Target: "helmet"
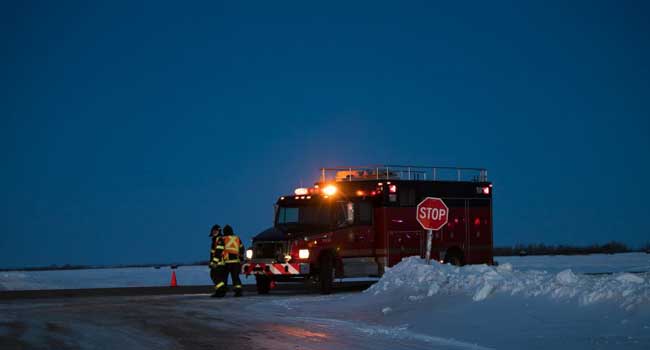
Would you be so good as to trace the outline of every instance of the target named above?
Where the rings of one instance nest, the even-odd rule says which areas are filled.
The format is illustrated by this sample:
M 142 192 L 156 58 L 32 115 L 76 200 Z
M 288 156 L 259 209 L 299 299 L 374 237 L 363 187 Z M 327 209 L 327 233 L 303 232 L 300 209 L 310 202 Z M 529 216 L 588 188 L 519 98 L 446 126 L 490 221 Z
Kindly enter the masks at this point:
M 212 236 L 210 237 L 221 235 L 221 226 L 217 224 L 215 224 L 211 229 L 209 236 Z
M 225 225 L 224 229 L 223 230 L 224 235 L 233 235 L 233 230 L 231 226 L 229 225 Z

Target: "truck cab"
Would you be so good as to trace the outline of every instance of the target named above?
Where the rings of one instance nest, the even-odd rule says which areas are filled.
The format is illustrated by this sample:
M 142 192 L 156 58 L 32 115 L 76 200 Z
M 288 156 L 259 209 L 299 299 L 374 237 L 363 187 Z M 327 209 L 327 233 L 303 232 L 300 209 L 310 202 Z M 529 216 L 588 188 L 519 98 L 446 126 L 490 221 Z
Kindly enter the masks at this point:
M 241 269 L 245 275 L 255 275 L 259 294 L 269 293 L 271 283 L 302 280 L 316 285 L 323 294 L 331 293 L 334 278 L 361 277 L 377 277 L 382 275 L 385 268 L 395 265 L 408 256 L 426 256 L 426 232 L 416 220 L 416 206 L 423 199 L 430 196 L 441 198 L 449 208 L 449 223 L 434 233 L 430 255 L 441 263 L 464 264 L 492 263 L 492 183 L 487 181 L 487 170 L 475 168 L 422 167 L 414 166 L 376 165 L 378 166 L 321 168 L 321 179 L 309 188 L 297 188 L 293 194 L 279 197 L 275 206 L 274 226 L 254 237 L 251 248 L 246 253 L 248 261 Z

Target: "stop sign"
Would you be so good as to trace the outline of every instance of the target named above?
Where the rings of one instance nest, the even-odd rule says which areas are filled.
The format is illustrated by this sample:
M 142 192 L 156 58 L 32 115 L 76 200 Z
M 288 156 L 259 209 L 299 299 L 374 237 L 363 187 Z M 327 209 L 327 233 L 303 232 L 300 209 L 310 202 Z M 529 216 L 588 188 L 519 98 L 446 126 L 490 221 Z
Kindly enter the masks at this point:
M 443 199 L 432 197 L 427 197 L 417 205 L 416 218 L 423 228 L 429 230 L 438 230 L 448 223 L 448 219 L 449 209 L 442 200 Z

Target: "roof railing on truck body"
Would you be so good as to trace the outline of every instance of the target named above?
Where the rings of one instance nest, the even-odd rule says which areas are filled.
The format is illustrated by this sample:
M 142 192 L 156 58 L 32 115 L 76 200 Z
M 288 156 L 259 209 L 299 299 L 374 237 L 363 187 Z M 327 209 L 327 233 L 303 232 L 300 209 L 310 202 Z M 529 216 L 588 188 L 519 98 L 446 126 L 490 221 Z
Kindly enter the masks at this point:
M 321 181 L 324 182 L 334 180 L 339 182 L 344 181 L 359 181 L 372 179 L 381 180 L 434 181 L 463 181 L 484 182 L 488 182 L 487 169 L 483 168 L 447 167 L 422 166 L 404 165 L 371 165 L 369 166 L 335 167 L 327 168 L 321 168 Z

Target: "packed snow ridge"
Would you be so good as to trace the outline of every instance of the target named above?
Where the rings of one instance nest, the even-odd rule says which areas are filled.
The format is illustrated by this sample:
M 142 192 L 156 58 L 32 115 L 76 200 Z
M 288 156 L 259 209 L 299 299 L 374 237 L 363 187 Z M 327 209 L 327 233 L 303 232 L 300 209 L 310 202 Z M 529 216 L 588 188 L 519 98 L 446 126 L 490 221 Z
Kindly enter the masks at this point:
M 556 299 L 572 300 L 584 305 L 602 302 L 612 302 L 627 310 L 631 310 L 642 304 L 650 304 L 650 282 L 647 275 L 624 273 L 596 276 L 576 274 L 569 268 L 556 274 L 537 270 L 520 271 L 514 270 L 511 264 L 504 264 L 499 266 L 471 265 L 460 267 L 433 262 L 429 265 L 420 257 L 409 257 L 388 270 L 378 282 L 365 291 L 376 296 L 384 294 L 399 295 L 411 301 L 416 301 L 438 295 L 466 295 L 477 303 L 497 293 L 535 297 L 545 296 Z

